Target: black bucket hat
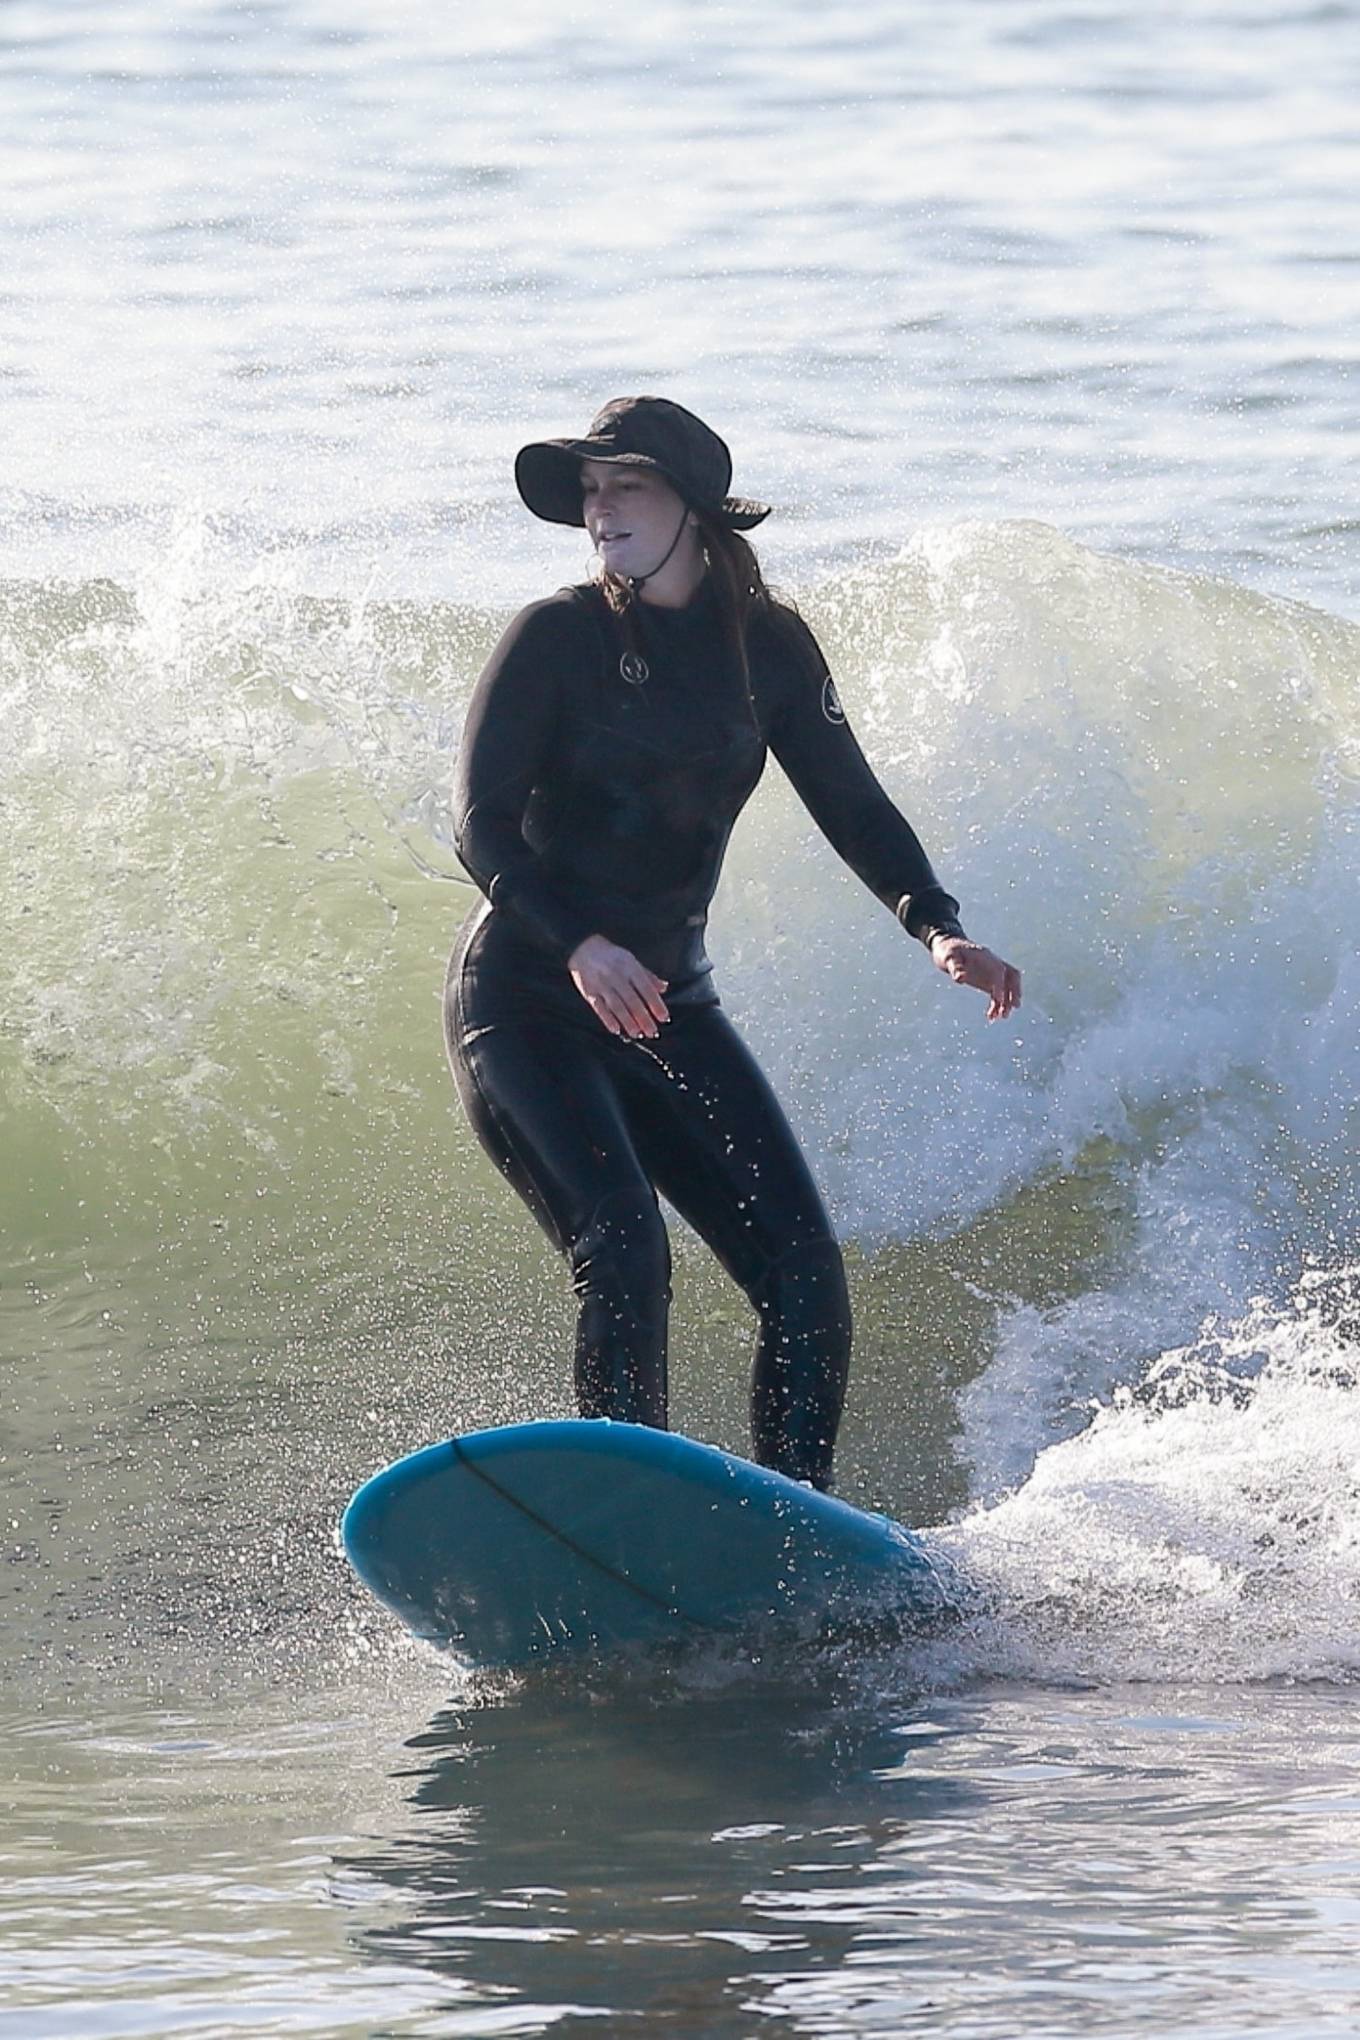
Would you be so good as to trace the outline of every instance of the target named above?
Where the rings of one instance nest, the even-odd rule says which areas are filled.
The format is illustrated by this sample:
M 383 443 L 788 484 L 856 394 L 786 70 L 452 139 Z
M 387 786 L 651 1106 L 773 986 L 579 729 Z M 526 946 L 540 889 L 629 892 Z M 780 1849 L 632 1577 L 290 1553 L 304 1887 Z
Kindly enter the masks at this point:
M 584 525 L 580 463 L 587 459 L 625 466 L 650 468 L 662 474 L 692 508 L 708 513 L 737 531 L 751 529 L 770 514 L 770 505 L 728 495 L 732 470 L 729 448 L 703 421 L 677 403 L 653 395 L 612 399 L 593 419 L 584 438 L 534 442 L 520 449 L 515 462 L 515 481 L 526 506 L 541 519 L 578 527 Z

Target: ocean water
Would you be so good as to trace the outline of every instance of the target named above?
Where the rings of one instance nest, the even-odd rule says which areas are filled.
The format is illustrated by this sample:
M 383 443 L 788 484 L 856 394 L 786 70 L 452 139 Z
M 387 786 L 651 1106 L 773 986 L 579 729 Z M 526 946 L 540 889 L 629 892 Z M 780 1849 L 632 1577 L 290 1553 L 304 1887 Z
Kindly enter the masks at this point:
M 21 5 L 0 14 L 6 183 L 0 291 L 0 1363 L 5 1368 L 0 2038 L 598 2033 L 1248 2036 L 1360 2032 L 1360 1399 L 1360 974 L 1352 929 L 1360 853 L 1360 526 L 1348 432 L 1360 320 L 1357 6 L 868 5 L 851 16 L 789 0 L 599 11 L 527 0 L 478 19 L 424 5 Z M 773 768 L 736 833 L 712 928 L 723 996 L 789 1104 L 847 1246 L 858 1331 L 839 1490 L 922 1527 L 983 1581 L 981 1610 L 949 1635 L 894 1650 L 482 1686 L 398 1636 L 336 1557 L 332 1527 L 352 1487 L 386 1459 L 458 1428 L 570 1411 L 564 1276 L 461 1123 L 441 1057 L 443 958 L 472 896 L 451 852 L 446 801 L 468 688 L 514 607 L 585 571 L 584 541 L 530 520 L 509 481 L 514 449 L 638 388 L 691 403 L 733 443 L 737 488 L 775 502 L 760 555 L 819 632 L 860 737 L 982 936 L 1025 970 L 1021 1014 L 990 1029 L 835 860 Z M 748 1320 L 698 1244 L 678 1238 L 674 1422 L 741 1450 Z

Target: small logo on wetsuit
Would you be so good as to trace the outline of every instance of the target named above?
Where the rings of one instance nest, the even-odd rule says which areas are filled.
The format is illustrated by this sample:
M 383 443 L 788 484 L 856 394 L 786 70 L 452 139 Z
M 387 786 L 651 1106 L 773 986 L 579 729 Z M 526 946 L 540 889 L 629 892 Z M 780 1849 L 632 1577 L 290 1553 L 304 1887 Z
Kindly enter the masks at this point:
M 619 671 L 625 682 L 634 687 L 642 686 L 649 679 L 649 667 L 645 659 L 632 650 L 622 653 L 619 663 Z
M 822 687 L 821 708 L 825 719 L 832 724 L 843 724 L 847 719 L 833 680 L 828 674 Z

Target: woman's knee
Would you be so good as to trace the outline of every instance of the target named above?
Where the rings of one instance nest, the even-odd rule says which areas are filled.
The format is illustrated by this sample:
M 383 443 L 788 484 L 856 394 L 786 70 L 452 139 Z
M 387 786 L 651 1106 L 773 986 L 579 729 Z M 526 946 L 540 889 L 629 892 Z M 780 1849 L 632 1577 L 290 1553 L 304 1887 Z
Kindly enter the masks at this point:
M 836 1240 L 828 1235 L 801 1242 L 768 1267 L 751 1287 L 749 1294 L 766 1328 L 786 1347 L 811 1344 L 830 1361 L 839 1355 L 848 1359 L 853 1329 L 850 1300 L 842 1253 Z
M 582 1301 L 593 1300 L 622 1317 L 647 1321 L 664 1315 L 670 1299 L 671 1258 L 667 1231 L 654 1195 L 646 1189 L 619 1191 L 601 1201 L 573 1235 L 568 1248 L 574 1288 Z

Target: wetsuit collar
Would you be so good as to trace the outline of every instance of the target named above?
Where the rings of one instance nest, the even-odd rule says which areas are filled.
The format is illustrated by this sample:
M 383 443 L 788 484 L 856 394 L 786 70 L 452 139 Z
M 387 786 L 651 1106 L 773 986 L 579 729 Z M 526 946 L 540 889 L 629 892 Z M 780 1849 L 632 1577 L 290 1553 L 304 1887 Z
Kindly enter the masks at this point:
M 680 606 L 653 604 L 641 599 L 638 606 L 649 621 L 668 618 L 694 620 L 709 613 L 717 604 L 712 572 L 706 570 L 687 602 Z

